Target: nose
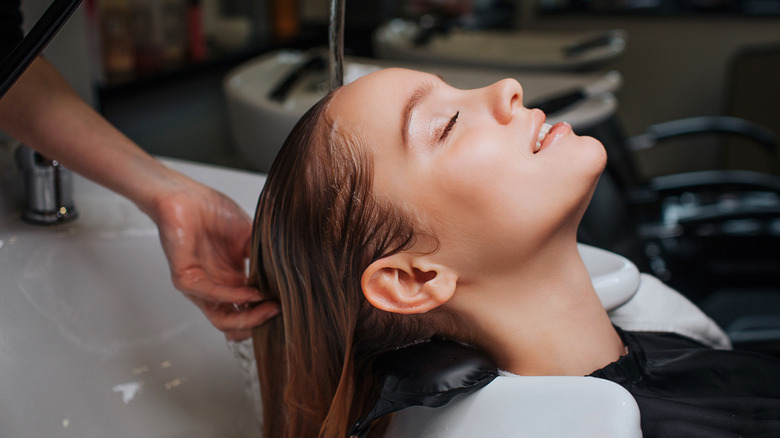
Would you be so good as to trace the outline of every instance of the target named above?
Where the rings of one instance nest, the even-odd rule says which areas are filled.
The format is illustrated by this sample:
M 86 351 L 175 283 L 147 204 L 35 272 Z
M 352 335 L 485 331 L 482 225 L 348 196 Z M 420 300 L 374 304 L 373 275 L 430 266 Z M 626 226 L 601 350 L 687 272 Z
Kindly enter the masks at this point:
M 512 119 L 515 109 L 522 106 L 523 90 L 519 82 L 514 79 L 509 78 L 497 82 L 488 87 L 490 103 L 494 116 L 499 123 L 504 124 L 509 123 Z

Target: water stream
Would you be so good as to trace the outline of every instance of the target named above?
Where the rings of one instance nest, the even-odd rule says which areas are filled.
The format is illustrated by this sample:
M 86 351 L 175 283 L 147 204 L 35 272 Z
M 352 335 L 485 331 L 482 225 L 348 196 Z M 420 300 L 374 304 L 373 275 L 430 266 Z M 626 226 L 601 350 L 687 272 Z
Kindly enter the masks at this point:
M 328 59 L 329 77 L 329 88 L 331 91 L 337 88 L 343 84 L 343 62 L 344 40 L 344 22 L 345 0 L 330 0 L 330 7 L 329 38 L 329 55 Z

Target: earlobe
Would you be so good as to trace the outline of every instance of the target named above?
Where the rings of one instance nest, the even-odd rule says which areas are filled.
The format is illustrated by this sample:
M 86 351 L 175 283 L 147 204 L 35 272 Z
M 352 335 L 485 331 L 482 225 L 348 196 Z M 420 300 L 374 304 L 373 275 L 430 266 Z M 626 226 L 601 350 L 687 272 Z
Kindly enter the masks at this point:
M 368 301 L 376 308 L 390 312 L 406 314 L 423 313 L 432 310 L 448 301 L 454 294 L 458 276 L 450 269 L 444 266 L 432 263 L 427 263 L 422 256 L 402 252 L 382 258 L 372 263 L 364 272 L 361 279 L 361 284 L 363 292 Z

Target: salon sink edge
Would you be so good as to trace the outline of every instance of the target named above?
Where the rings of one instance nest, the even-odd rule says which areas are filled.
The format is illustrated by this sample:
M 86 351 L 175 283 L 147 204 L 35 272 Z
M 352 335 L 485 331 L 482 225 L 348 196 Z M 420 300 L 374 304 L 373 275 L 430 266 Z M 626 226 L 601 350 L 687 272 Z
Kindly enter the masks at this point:
M 258 436 L 258 429 L 240 365 L 224 338 L 188 300 L 173 287 L 154 224 L 129 201 L 79 176 L 74 176 L 74 200 L 80 216 L 74 221 L 54 226 L 39 226 L 22 223 L 9 183 L 0 194 L 0 291 L 3 297 L 0 322 L 0 436 L 117 437 L 184 437 L 205 438 Z M 161 158 L 165 164 L 224 192 L 252 215 L 265 175 Z

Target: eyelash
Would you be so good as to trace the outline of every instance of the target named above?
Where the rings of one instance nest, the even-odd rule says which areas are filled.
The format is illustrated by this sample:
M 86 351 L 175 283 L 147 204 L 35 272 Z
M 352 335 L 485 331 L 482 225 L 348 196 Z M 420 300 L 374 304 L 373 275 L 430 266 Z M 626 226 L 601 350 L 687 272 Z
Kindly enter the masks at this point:
M 449 122 L 444 129 L 440 137 L 440 140 L 443 141 L 447 137 L 457 121 L 459 114 L 459 110 L 450 120 Z

